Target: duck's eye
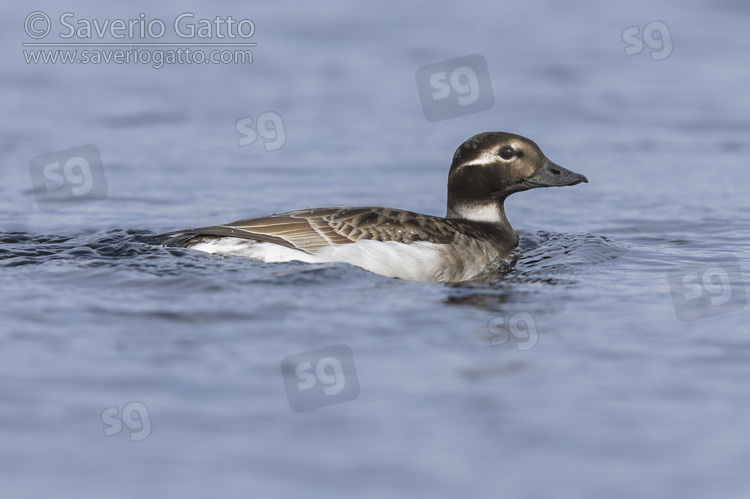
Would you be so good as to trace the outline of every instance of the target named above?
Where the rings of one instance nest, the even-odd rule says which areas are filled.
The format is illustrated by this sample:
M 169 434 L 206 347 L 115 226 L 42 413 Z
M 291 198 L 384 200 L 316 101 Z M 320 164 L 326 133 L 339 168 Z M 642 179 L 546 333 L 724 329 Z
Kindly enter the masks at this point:
M 516 151 L 510 146 L 504 146 L 499 152 L 500 156 L 504 159 L 508 160 L 513 158 L 516 154 Z

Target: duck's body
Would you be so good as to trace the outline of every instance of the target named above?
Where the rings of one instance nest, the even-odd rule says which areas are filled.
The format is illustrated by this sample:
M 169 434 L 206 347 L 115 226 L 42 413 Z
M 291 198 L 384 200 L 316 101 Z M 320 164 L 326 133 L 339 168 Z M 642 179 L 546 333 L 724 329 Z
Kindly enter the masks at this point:
M 268 262 L 300 261 L 310 263 L 343 262 L 358 266 L 379 274 L 413 280 L 446 281 L 461 281 L 473 278 L 494 264 L 503 261 L 517 244 L 517 237 L 511 228 L 489 223 L 453 220 L 406 211 L 379 207 L 361 208 L 317 208 L 237 221 L 229 224 L 184 231 L 164 244 L 176 244 L 211 253 L 244 256 Z
M 244 256 L 268 262 L 301 261 L 311 263 L 345 262 L 382 275 L 412 280 L 455 282 L 473 279 L 499 266 L 508 259 L 519 238 L 505 217 L 503 200 L 512 193 L 536 187 L 571 185 L 588 181 L 585 177 L 558 166 L 547 159 L 533 142 L 520 136 L 501 132 L 487 132 L 468 139 L 455 153 L 448 180 L 448 210 L 445 218 L 394 209 L 376 207 L 354 208 L 316 208 L 236 221 L 228 224 L 191 229 L 164 234 L 174 236 L 162 244 L 187 247 L 211 253 Z

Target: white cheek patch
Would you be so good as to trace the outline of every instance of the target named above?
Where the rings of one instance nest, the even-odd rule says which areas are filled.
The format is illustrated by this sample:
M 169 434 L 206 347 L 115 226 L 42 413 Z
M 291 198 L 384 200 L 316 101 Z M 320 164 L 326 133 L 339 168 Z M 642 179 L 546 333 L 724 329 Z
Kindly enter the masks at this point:
M 509 165 L 515 162 L 512 160 L 505 160 L 501 158 L 497 146 L 484 151 L 469 163 L 463 164 L 460 166 L 482 166 L 502 164 L 504 163 Z M 517 151 L 521 150 L 522 148 L 520 144 L 516 142 L 512 142 L 504 145 L 512 146 Z
M 500 160 L 497 155 L 493 152 L 485 151 L 479 156 L 473 160 L 469 163 L 460 166 L 483 166 L 488 165 L 497 164 Z

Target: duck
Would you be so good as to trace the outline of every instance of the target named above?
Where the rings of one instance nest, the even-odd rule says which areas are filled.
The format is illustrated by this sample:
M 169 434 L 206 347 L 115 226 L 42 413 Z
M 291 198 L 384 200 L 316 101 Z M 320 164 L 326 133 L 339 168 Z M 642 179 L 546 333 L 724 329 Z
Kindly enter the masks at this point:
M 447 183 L 447 213 L 443 217 L 384 207 L 349 207 L 305 209 L 239 220 L 225 224 L 167 232 L 155 237 L 166 238 L 161 245 L 188 248 L 213 254 L 241 256 L 268 262 L 347 263 L 380 275 L 407 280 L 453 283 L 478 279 L 507 266 L 520 240 L 505 215 L 504 202 L 511 194 L 535 188 L 569 186 L 589 182 L 586 177 L 556 164 L 547 158 L 535 142 L 522 136 L 505 132 L 484 132 L 473 136 L 460 145 L 453 156 Z

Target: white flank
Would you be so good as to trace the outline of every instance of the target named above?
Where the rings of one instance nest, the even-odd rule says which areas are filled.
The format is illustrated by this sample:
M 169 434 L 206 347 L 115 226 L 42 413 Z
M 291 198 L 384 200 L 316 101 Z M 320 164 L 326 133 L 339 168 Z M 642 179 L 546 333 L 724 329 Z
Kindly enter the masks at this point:
M 213 254 L 242 256 L 257 259 L 266 262 L 279 262 L 300 261 L 310 263 L 320 262 L 314 256 L 302 251 L 285 247 L 277 244 L 261 242 L 239 238 L 225 237 L 219 238 L 197 243 L 188 247 L 193 249 Z
M 336 245 L 325 248 L 315 255 L 271 243 L 259 242 L 244 239 L 227 237 L 194 244 L 191 248 L 213 254 L 244 256 L 267 262 L 280 262 L 299 261 L 309 263 L 323 263 L 342 262 L 357 266 L 381 275 L 419 281 L 440 280 L 445 271 L 446 258 L 449 246 L 420 241 L 410 244 L 389 241 L 385 242 L 365 240 L 356 243 Z

